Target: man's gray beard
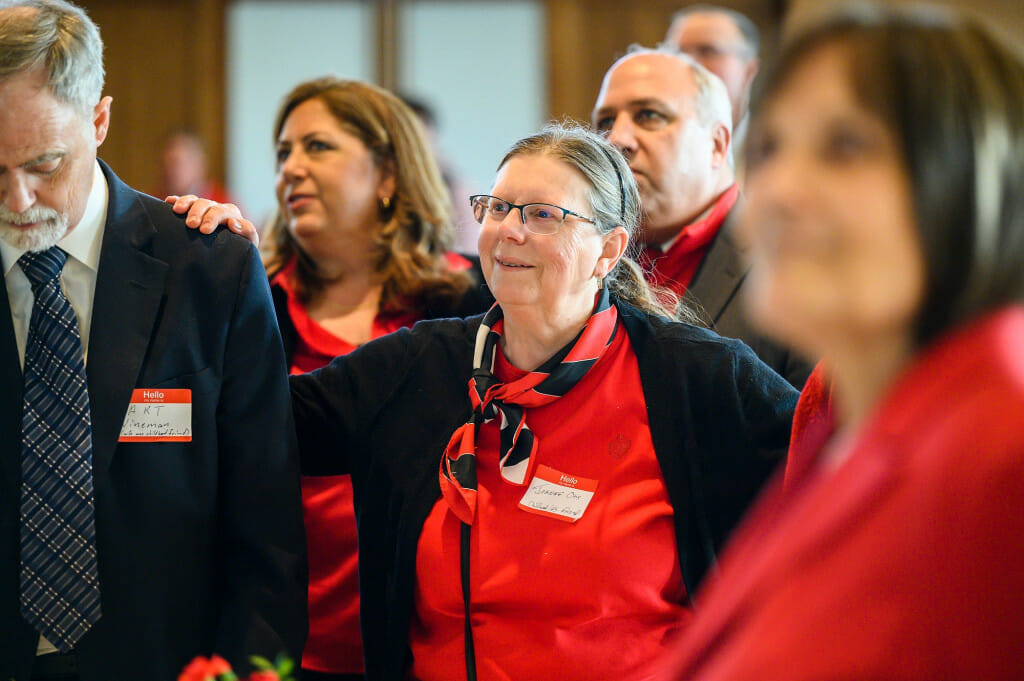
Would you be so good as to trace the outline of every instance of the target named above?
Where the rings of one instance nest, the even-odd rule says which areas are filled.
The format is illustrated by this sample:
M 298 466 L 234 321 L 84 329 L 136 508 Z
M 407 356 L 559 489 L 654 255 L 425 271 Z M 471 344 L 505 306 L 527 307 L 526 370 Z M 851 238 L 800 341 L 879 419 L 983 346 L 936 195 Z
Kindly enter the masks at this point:
M 17 249 L 33 252 L 44 251 L 57 244 L 67 231 L 67 221 L 65 217 L 53 209 L 37 206 L 16 214 L 0 204 L 0 238 Z M 40 223 L 35 227 L 28 229 L 16 227 L 15 224 L 25 224 L 28 223 Z

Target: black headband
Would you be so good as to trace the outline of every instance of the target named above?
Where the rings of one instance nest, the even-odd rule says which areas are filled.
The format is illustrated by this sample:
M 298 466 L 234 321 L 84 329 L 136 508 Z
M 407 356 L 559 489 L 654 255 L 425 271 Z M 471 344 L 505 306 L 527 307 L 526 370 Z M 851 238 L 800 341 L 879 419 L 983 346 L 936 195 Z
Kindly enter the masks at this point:
M 608 149 L 602 148 L 609 160 L 617 176 L 620 196 L 620 220 L 624 222 L 625 218 L 624 212 L 625 210 L 625 198 L 623 178 L 612 154 Z

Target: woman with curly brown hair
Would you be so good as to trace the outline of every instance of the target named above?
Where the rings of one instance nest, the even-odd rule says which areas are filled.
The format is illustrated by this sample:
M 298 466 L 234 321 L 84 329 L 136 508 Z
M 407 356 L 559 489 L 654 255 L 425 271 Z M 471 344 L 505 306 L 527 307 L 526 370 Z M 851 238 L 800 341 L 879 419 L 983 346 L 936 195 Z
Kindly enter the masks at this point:
M 411 111 L 389 92 L 367 83 L 322 78 L 302 83 L 286 96 L 275 122 L 277 173 L 275 184 L 280 218 L 268 233 L 265 264 L 274 282 L 289 287 L 295 300 L 332 335 L 354 347 L 380 335 L 383 326 L 395 327 L 396 317 L 408 321 L 433 316 L 476 312 L 490 301 L 468 271 L 471 261 L 448 252 L 453 233 L 446 189 L 421 128 Z M 332 352 L 324 360 L 344 353 Z
M 311 371 L 377 337 L 427 318 L 470 315 L 486 310 L 491 299 L 471 261 L 448 251 L 454 235 L 447 191 L 415 114 L 395 96 L 371 84 L 321 77 L 298 85 L 284 98 L 274 126 L 277 166 L 275 186 L 280 216 L 268 234 L 265 260 L 282 335 L 293 374 Z M 359 619 L 356 525 L 353 512 L 351 479 L 347 476 L 303 478 L 303 494 L 310 566 L 309 610 L 310 632 L 302 662 L 305 679 L 345 679 L 363 674 Z

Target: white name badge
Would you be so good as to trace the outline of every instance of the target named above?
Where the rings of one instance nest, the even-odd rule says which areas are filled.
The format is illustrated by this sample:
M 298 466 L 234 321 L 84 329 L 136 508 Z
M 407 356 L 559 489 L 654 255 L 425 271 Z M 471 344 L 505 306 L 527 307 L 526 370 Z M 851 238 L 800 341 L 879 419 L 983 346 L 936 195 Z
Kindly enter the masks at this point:
M 576 522 L 584 513 L 595 493 L 599 481 L 561 473 L 545 465 L 538 465 L 537 471 L 526 492 L 519 503 L 519 508 L 529 512 L 569 522 Z
M 192 438 L 192 425 L 191 420 L 192 402 L 190 389 L 134 389 L 118 442 L 190 442 Z

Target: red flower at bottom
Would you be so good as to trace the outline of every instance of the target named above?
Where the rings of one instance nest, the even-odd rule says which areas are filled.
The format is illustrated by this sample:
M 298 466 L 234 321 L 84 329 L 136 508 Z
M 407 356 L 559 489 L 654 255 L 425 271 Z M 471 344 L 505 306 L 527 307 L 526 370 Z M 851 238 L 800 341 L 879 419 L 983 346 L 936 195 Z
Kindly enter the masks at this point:
M 265 658 L 258 656 L 250 657 L 251 664 L 257 668 L 243 679 L 239 679 L 225 659 L 215 655 L 208 659 L 201 656 L 197 657 L 188 664 L 178 677 L 177 681 L 294 681 L 293 672 L 295 668 L 294 662 L 285 655 L 281 653 L 273 663 Z
M 219 656 L 215 655 L 208 659 L 202 656 L 196 657 L 193 661 L 188 664 L 178 677 L 178 681 L 215 681 L 217 676 L 221 674 L 231 672 L 231 668 L 228 662 Z
M 255 671 L 250 674 L 245 681 L 280 681 L 278 674 L 272 670 L 261 670 L 259 671 Z

